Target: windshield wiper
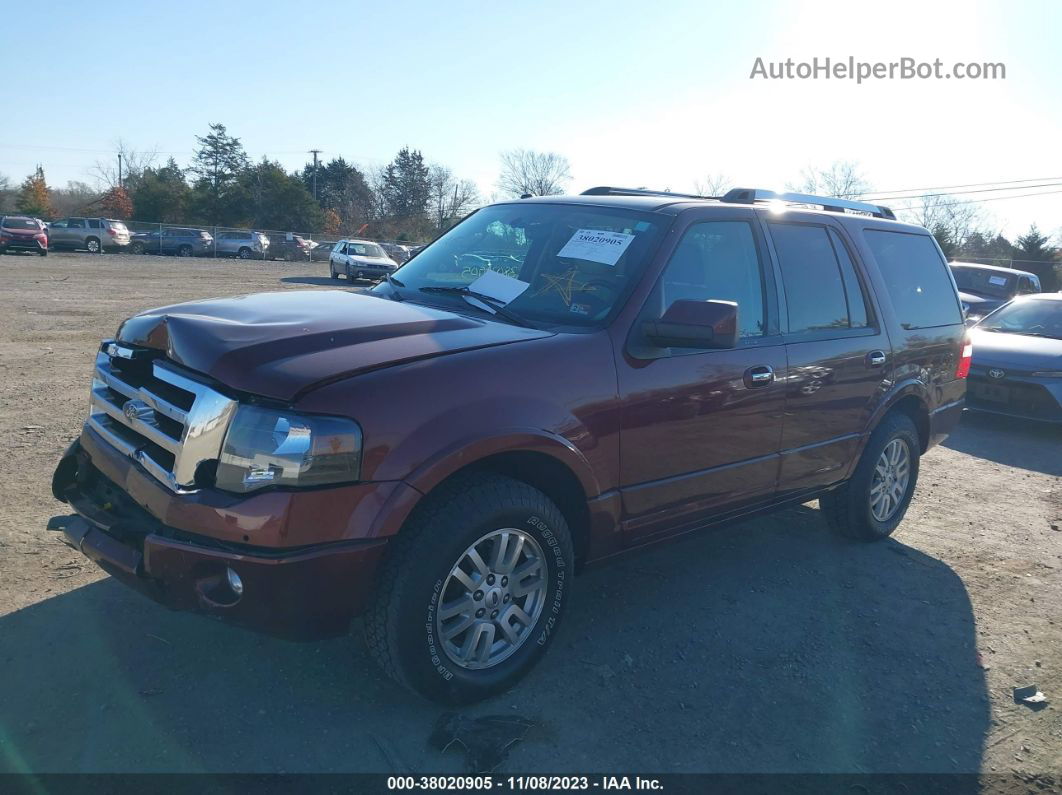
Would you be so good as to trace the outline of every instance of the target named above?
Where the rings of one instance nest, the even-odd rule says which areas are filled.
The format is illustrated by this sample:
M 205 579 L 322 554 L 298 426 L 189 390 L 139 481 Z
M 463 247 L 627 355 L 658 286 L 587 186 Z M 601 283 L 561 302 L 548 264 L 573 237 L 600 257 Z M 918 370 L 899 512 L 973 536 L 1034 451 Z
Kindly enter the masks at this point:
M 384 273 L 384 279 L 392 290 L 391 297 L 393 300 L 400 301 L 404 300 L 397 288 L 400 287 L 405 287 L 404 283 L 395 278 L 389 273 Z
M 514 324 L 528 328 L 538 328 L 529 321 L 518 314 L 507 308 L 506 304 L 495 297 L 474 291 L 465 286 L 429 286 L 419 288 L 421 292 L 458 295 L 475 299 L 487 305 L 498 316 Z

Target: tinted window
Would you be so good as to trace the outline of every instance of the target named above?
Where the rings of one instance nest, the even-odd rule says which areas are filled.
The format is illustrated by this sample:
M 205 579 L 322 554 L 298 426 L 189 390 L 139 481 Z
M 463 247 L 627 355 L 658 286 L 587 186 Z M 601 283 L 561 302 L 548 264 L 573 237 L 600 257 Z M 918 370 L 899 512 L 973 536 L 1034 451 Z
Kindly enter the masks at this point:
M 848 307 L 849 320 L 851 328 L 862 328 L 869 326 L 865 297 L 847 248 L 835 230 L 829 229 L 829 236 L 840 265 Z
M 62 219 L 64 220 L 55 221 L 50 224 L 50 228 L 67 228 L 67 219 Z
M 865 237 L 887 287 L 900 325 L 906 330 L 962 323 L 962 319 L 954 286 L 944 263 L 932 238 L 924 235 L 876 230 L 866 230 Z
M 71 228 L 85 228 L 85 223 L 84 219 L 78 219 L 74 218 L 69 220 L 68 227 Z
M 101 224 L 98 219 L 89 219 L 88 224 L 89 228 L 96 229 L 101 229 Z
M 682 299 L 695 300 L 724 300 L 738 302 L 739 337 L 743 340 L 763 336 L 767 329 L 761 264 L 749 224 L 742 221 L 721 221 L 694 224 L 684 235 L 649 298 L 642 319 L 662 316 L 674 301 Z
M 836 254 L 825 227 L 803 225 L 771 223 L 770 227 L 779 258 L 788 311 L 790 333 L 850 328 L 850 321 L 845 288 Z

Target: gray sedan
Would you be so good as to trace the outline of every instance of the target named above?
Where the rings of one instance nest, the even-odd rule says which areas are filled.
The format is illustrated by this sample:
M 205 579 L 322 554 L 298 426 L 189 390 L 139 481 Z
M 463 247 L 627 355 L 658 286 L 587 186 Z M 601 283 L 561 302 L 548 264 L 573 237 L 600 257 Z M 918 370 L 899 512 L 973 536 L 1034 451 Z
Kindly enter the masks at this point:
M 1062 423 L 1062 293 L 1043 293 L 1016 298 L 987 316 L 970 330 L 973 355 L 968 384 L 966 408 L 1047 422 Z

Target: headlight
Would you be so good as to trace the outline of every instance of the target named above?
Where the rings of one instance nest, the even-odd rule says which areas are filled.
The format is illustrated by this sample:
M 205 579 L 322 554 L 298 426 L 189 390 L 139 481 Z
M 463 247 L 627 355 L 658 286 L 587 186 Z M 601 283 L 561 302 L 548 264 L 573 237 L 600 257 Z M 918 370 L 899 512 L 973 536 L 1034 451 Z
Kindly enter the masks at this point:
M 361 428 L 351 420 L 337 417 L 304 415 L 242 404 L 238 409 L 227 432 L 218 464 L 216 484 L 219 489 L 235 492 L 247 492 L 273 485 L 305 487 L 357 481 L 360 472 Z

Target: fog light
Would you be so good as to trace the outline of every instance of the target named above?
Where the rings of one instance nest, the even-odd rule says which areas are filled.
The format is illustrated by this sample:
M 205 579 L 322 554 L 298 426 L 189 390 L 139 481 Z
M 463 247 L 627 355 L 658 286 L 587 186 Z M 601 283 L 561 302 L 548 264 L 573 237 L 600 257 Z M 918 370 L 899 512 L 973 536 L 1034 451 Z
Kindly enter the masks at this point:
M 240 577 L 232 568 L 227 568 L 226 573 L 228 585 L 234 594 L 238 596 L 242 595 L 244 586 Z

